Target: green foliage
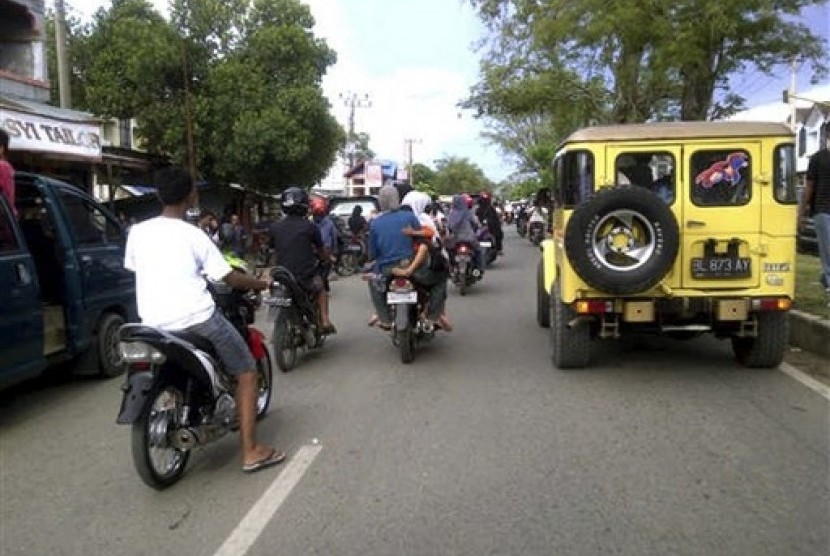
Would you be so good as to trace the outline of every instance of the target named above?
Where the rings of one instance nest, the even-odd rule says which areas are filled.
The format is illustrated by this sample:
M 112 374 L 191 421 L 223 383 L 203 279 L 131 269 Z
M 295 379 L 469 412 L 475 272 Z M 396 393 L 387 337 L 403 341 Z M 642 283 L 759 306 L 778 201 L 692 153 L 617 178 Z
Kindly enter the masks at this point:
M 198 171 L 206 179 L 239 182 L 265 191 L 278 191 L 290 184 L 309 185 L 324 177 L 346 137 L 333 116 L 321 88 L 322 76 L 336 60 L 335 52 L 313 34 L 314 21 L 308 7 L 297 0 L 172 0 L 169 23 L 145 0 L 112 0 L 110 7 L 100 9 L 88 27 L 70 29 L 73 72 L 83 91 L 76 106 L 103 116 L 138 119 L 138 131 L 150 151 L 167 154 L 179 164 L 187 161 L 185 84 L 191 90 L 193 130 Z
M 414 186 L 415 187 L 420 190 L 425 190 L 428 188 L 432 188 L 432 184 L 435 182 L 436 172 L 429 167 L 421 163 L 413 163 L 411 181 Z
M 744 99 L 729 87 L 729 78 L 740 70 L 755 69 L 770 76 L 795 57 L 811 65 L 817 77 L 826 74 L 825 49 L 821 39 L 791 18 L 807 6 L 820 4 L 822 0 L 761 0 L 726 2 L 718 0 L 615 0 L 469 0 L 490 32 L 481 66 L 481 79 L 461 106 L 473 109 L 488 122 L 490 140 L 519 163 L 520 171 L 537 175 L 543 184 L 550 184 L 549 166 L 557 143 L 575 129 L 596 123 L 639 122 L 656 119 L 699 120 L 724 116 L 742 107 Z
M 486 177 L 480 167 L 470 162 L 467 158 L 448 157 L 435 161 L 436 167 L 434 182 L 430 184 L 439 195 L 446 195 L 465 192 L 477 192 L 483 190 L 493 190 L 493 184 Z

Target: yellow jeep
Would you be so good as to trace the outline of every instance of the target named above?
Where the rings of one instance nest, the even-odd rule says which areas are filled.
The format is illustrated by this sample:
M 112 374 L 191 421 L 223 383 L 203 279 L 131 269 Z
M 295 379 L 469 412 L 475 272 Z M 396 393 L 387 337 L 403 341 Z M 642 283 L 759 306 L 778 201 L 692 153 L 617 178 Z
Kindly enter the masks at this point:
M 772 367 L 781 363 L 788 336 L 788 315 L 794 292 L 796 249 L 796 185 L 794 135 L 787 126 L 775 123 L 715 122 L 668 122 L 592 127 L 576 131 L 562 143 L 555 158 L 553 237 L 544 241 L 537 276 L 537 322 L 550 330 L 552 363 L 559 368 L 579 368 L 590 364 L 593 339 L 615 339 L 632 332 L 649 332 L 684 339 L 707 333 L 730 339 L 737 361 L 749 367 Z

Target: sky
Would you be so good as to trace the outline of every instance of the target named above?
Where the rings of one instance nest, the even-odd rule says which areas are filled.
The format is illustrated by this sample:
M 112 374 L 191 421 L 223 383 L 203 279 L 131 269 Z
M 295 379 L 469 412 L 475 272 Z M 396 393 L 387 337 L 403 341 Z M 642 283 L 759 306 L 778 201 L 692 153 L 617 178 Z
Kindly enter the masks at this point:
M 465 157 L 480 167 L 488 178 L 498 183 L 514 170 L 497 149 L 480 137 L 484 125 L 457 106 L 477 81 L 481 53 L 474 46 L 484 35 L 484 29 L 467 0 L 306 0 L 316 21 L 315 35 L 324 38 L 337 53 L 338 60 L 322 81 L 324 92 L 330 101 L 335 115 L 344 127 L 348 126 L 349 111 L 342 98 L 352 94 L 369 97 L 369 105 L 355 109 L 355 131 L 368 133 L 372 150 L 381 158 L 406 163 L 408 156 L 407 140 L 411 140 L 413 161 L 434 167 L 434 161 L 447 156 Z M 735 91 L 746 96 L 748 107 L 779 100 L 783 89 L 790 87 L 789 70 L 783 68 L 772 77 L 749 71 L 733 77 L 731 82 Z M 830 5 L 810 8 L 804 19 L 814 32 L 830 40 Z M 108 0 L 65 0 L 70 13 L 86 19 L 102 5 L 109 5 Z M 810 67 L 800 67 L 798 74 L 797 92 L 810 89 Z M 161 12 L 167 14 L 167 0 L 150 0 Z

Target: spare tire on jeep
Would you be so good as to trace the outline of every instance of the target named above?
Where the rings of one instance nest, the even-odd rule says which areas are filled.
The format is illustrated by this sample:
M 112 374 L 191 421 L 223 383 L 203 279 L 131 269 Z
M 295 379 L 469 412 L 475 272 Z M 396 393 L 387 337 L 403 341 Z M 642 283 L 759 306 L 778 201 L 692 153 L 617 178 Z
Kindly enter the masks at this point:
M 590 199 L 575 209 L 566 226 L 564 243 L 567 256 L 575 272 L 589 286 L 606 293 L 620 295 L 643 292 L 657 284 L 673 266 L 679 247 L 679 228 L 672 211 L 655 193 L 637 185 L 601 189 Z

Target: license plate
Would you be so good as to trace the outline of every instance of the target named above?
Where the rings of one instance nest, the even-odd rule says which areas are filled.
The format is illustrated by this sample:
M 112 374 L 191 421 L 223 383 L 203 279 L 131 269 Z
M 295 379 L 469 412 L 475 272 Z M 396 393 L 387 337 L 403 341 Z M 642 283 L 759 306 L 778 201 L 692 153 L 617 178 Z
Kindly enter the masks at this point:
M 751 259 L 744 257 L 700 257 L 692 259 L 691 264 L 692 276 L 696 279 L 720 279 L 747 278 L 751 276 Z
M 492 243 L 491 242 L 481 241 L 479 244 L 480 246 L 484 248 L 488 248 L 492 247 Z
M 291 298 L 285 297 L 272 297 L 263 299 L 263 304 L 273 307 L 288 307 L 292 305 L 292 301 Z
M 353 252 L 360 252 L 362 249 L 360 245 L 348 245 L 347 248 L 348 251 Z
M 456 258 L 457 262 L 466 262 L 464 263 L 470 262 L 471 258 L 467 255 L 457 255 Z
M 409 292 L 387 292 L 387 304 L 413 304 L 417 302 L 417 292 L 413 291 Z

